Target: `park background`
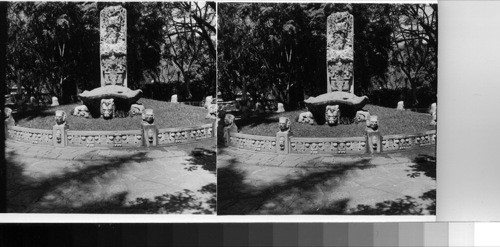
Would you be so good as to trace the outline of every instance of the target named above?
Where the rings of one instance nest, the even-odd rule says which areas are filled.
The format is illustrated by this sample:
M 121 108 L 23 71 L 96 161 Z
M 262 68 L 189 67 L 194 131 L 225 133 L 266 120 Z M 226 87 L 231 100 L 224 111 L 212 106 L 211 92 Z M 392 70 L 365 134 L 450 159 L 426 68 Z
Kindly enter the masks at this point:
M 27 103 L 50 104 L 51 96 L 56 96 L 61 104 L 77 103 L 77 95 L 85 90 L 90 90 L 100 86 L 99 31 L 99 12 L 105 7 L 117 3 L 91 2 L 10 2 L 8 8 L 7 18 L 9 22 L 7 48 L 7 62 L 5 90 L 13 95 L 11 99 L 19 108 Z M 178 94 L 178 101 L 202 101 L 206 95 L 215 95 L 215 23 L 215 2 L 126 2 L 122 5 L 127 11 L 128 34 L 127 39 L 127 55 L 128 87 L 134 90 L 139 89 L 143 90 L 143 97 L 157 100 L 168 101 L 173 94 Z
M 437 39 L 438 31 L 437 4 L 416 4 L 294 3 L 220 3 L 218 11 L 218 89 L 224 100 L 240 99 L 245 104 L 271 100 L 284 103 L 286 111 L 303 108 L 302 100 L 326 92 L 327 75 L 326 70 L 326 17 L 334 12 L 348 11 L 354 18 L 354 93 L 359 96 L 367 95 L 371 104 L 395 108 L 398 101 L 405 101 L 405 107 L 425 112 L 437 99 L 437 61 L 438 47 Z

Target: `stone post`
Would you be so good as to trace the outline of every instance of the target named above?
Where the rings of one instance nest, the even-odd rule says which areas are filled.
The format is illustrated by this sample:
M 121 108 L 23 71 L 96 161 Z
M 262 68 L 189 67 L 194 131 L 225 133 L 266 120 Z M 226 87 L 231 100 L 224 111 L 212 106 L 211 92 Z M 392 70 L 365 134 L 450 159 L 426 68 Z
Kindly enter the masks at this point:
M 228 146 L 230 143 L 230 139 L 231 133 L 237 132 L 238 130 L 237 126 L 235 123 L 235 116 L 231 114 L 226 114 L 224 118 L 224 142 L 225 146 Z
M 367 153 L 380 153 L 382 150 L 381 144 L 382 142 L 382 138 L 380 132 L 377 130 L 367 129 L 366 132 L 366 141 Z
M 378 120 L 377 116 L 370 116 L 366 123 L 367 124 L 366 133 L 366 143 L 367 153 L 380 153 L 382 150 L 382 138 L 379 130 L 378 129 Z
M 292 136 L 291 127 L 291 121 L 286 117 L 280 117 L 279 120 L 279 130 L 276 135 L 277 151 L 278 154 L 286 154 L 290 153 L 290 137 Z
M 65 112 L 61 110 L 56 110 L 55 115 L 55 119 L 56 125 L 53 126 L 53 135 L 52 133 L 53 139 L 53 143 L 55 147 L 65 147 L 67 144 L 67 131 L 69 127 L 68 123 L 66 122 L 67 118 L 67 116 Z
M 143 146 L 147 147 L 156 146 L 157 146 L 158 142 L 158 131 L 155 124 L 154 123 L 154 113 L 152 109 L 145 109 L 142 114 L 142 120 Z
M 157 146 L 158 144 L 158 131 L 155 124 L 147 124 L 143 123 L 142 125 L 143 133 L 143 146 L 148 147 Z
M 11 126 L 15 126 L 15 121 L 12 116 L 12 109 L 5 107 L 4 110 L 5 122 L 4 120 L 5 132 L 5 139 L 9 138 L 8 127 Z

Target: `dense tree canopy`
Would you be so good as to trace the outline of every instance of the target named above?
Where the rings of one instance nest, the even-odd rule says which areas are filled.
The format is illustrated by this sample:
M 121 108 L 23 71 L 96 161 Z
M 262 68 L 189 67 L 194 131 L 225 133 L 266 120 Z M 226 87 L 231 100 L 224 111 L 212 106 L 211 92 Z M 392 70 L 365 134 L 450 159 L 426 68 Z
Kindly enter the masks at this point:
M 326 19 L 331 13 L 339 11 L 349 11 L 354 17 L 354 77 L 355 93 L 359 95 L 368 95 L 377 90 L 388 89 L 409 88 L 413 93 L 410 105 L 418 104 L 416 91 L 424 87 L 435 95 L 437 88 L 437 5 L 408 4 L 331 4 L 309 3 L 305 4 L 273 3 L 220 3 L 218 13 L 218 88 L 225 99 L 235 98 L 235 92 L 241 92 L 244 98 L 247 94 L 255 99 L 259 99 L 270 93 L 290 108 L 295 108 L 305 97 L 317 95 L 326 91 Z
M 81 90 L 92 89 L 100 85 L 99 36 L 99 11 L 105 7 L 117 3 L 41 2 L 9 2 L 8 17 L 9 25 L 7 50 L 7 76 L 8 84 L 23 87 L 29 96 L 36 96 L 42 92 L 59 97 L 64 93 L 62 89 L 65 84 L 73 84 Z M 180 89 L 180 97 L 190 98 L 192 89 L 199 93 L 195 96 L 199 100 L 205 95 L 215 91 L 215 3 L 159 2 L 126 2 L 121 5 L 127 9 L 127 57 L 129 85 L 133 89 L 142 88 L 148 83 L 169 83 Z M 171 95 L 165 95 L 165 100 Z

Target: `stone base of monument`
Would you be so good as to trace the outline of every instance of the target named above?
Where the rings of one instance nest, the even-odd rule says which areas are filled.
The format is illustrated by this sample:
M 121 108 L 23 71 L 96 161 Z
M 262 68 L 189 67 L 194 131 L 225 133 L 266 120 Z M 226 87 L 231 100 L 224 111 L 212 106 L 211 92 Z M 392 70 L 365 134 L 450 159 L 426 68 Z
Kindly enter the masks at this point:
M 114 85 L 110 85 L 101 87 L 94 89 L 90 91 L 85 91 L 78 96 L 88 108 L 90 113 L 92 117 L 96 118 L 100 117 L 101 99 L 114 99 L 115 110 L 117 114 L 114 115 L 117 117 L 124 117 L 128 116 L 128 113 L 132 104 L 136 103 L 142 95 L 142 90 L 132 90 L 126 87 Z

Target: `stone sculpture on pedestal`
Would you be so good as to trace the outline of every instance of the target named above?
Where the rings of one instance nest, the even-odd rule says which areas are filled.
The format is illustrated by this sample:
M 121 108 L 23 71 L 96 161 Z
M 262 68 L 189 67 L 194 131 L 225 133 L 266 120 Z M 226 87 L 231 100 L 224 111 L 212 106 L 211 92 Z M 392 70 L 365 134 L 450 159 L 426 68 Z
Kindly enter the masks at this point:
M 55 117 L 56 125 L 63 126 L 67 125 L 66 124 L 66 122 L 67 116 L 65 112 L 61 110 L 57 110 L 55 113 Z
M 128 88 L 127 67 L 127 22 L 126 9 L 118 5 L 116 6 L 110 6 L 103 9 L 100 14 L 100 52 L 101 74 L 101 87 L 88 91 L 83 91 L 79 96 L 93 117 L 103 117 L 108 119 L 114 117 L 124 117 L 130 113 L 131 105 L 137 102 L 142 94 L 142 90 L 132 90 Z M 110 101 L 105 101 L 106 115 L 102 115 L 102 107 L 103 99 L 107 100 L 112 99 L 114 107 L 110 107 Z
M 327 93 L 304 100 L 308 108 L 313 114 L 317 123 L 321 124 L 327 121 L 325 112 L 328 105 L 338 105 L 341 113 L 338 123 L 343 124 L 350 124 L 355 122 L 356 112 L 362 109 L 364 105 L 368 102 L 368 97 L 364 96 L 359 97 L 354 94 L 354 77 L 353 66 L 354 54 L 353 49 L 354 27 L 353 16 L 347 12 L 332 13 L 327 19 L 327 42 L 326 63 L 327 69 Z
M 153 124 L 154 120 L 154 113 L 152 109 L 145 109 L 142 114 L 143 125 L 144 124 Z

